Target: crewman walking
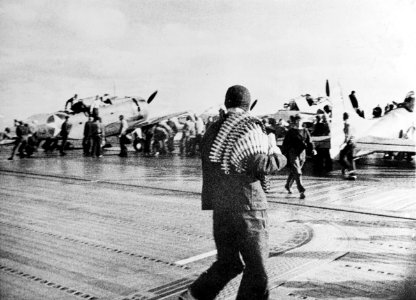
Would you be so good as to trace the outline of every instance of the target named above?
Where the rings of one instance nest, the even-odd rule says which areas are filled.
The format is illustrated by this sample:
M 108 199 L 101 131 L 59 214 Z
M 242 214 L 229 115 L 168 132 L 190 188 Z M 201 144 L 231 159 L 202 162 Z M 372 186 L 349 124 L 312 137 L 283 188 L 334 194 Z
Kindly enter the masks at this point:
M 276 145 L 275 138 L 269 140 L 266 134 L 261 128 L 260 121 L 249 117 L 250 96 L 249 92 L 245 87 L 237 85 L 229 88 L 226 94 L 225 105 L 228 111 L 225 120 L 221 119 L 214 123 L 207 129 L 202 142 L 202 173 L 203 177 L 202 198 L 202 210 L 213 210 L 213 218 L 214 238 L 217 249 L 217 261 L 192 284 L 186 292 L 179 296 L 180 300 L 198 299 L 210 300 L 214 299 L 230 280 L 243 271 L 243 275 L 237 295 L 237 300 L 264 300 L 269 298 L 268 277 L 266 271 L 266 261 L 268 257 L 268 230 L 267 201 L 260 180 L 265 174 L 275 173 L 286 165 L 286 160 Z M 249 125 L 256 127 L 259 139 L 268 141 L 268 154 L 254 154 L 247 157 L 247 170 L 241 173 L 233 169 L 224 169 L 222 164 L 215 161 L 213 153 L 217 152 L 222 158 L 226 157 L 218 145 L 230 138 L 226 133 L 230 129 L 233 136 L 237 130 L 250 127 L 244 127 L 243 119 L 254 121 Z M 243 124 L 233 123 L 241 115 Z M 255 148 L 259 146 L 254 140 L 254 144 L 249 146 Z
M 283 154 L 287 157 L 288 161 L 289 173 L 285 187 L 289 194 L 291 191 L 291 187 L 295 181 L 300 195 L 300 199 L 305 199 L 305 189 L 302 183 L 302 169 L 306 159 L 306 149 L 310 149 L 315 155 L 315 151 L 311 142 L 310 134 L 306 128 L 300 128 L 300 123 L 301 117 L 298 115 L 291 117 L 291 121 L 290 128 L 287 133 L 283 142 L 282 146 L 282 150 Z

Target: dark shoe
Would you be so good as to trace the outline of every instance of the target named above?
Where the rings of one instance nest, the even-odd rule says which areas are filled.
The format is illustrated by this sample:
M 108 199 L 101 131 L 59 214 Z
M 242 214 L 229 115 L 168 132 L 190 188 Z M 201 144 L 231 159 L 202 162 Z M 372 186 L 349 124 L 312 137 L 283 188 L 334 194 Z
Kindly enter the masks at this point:
M 285 185 L 285 188 L 288 192 L 288 194 L 292 194 L 292 192 L 290 188 L 288 187 L 290 186 Z
M 306 197 L 304 192 L 301 192 L 300 195 L 300 199 L 305 199 Z
M 179 295 L 178 300 L 197 300 L 196 298 L 192 296 L 189 290 L 189 289 Z
M 67 154 L 65 152 L 61 152 L 60 155 L 61 156 L 65 156 Z
M 13 160 L 13 157 L 9 157 L 8 160 Z

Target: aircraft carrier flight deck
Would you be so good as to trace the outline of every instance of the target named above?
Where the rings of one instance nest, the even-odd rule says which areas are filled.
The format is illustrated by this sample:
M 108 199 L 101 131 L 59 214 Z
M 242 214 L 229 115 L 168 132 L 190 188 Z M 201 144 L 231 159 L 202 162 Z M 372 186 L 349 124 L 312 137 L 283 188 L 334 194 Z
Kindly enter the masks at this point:
M 117 157 L 117 151 L 106 151 L 102 158 L 82 157 L 80 150 L 69 151 L 67 156 L 40 153 L 33 158 L 7 161 L 8 149 L 0 149 L 1 200 L 0 237 L 0 271 L 1 299 L 109 299 L 126 300 L 175 299 L 202 272 L 214 262 L 216 253 L 212 233 L 212 211 L 201 211 L 201 174 L 199 157 L 190 158 L 174 155 L 147 157 L 131 152 L 128 158 Z M 270 224 L 270 255 L 268 266 L 272 299 L 414 299 L 416 276 L 416 237 L 415 162 L 387 161 L 374 155 L 359 162 L 356 181 L 343 180 L 339 168 L 324 176 L 315 176 L 307 166 L 304 176 L 306 199 L 300 200 L 297 193 L 287 194 L 284 188 L 286 170 L 271 178 L 271 190 L 268 196 Z M 217 299 L 234 299 L 241 277 L 237 277 L 226 286 Z

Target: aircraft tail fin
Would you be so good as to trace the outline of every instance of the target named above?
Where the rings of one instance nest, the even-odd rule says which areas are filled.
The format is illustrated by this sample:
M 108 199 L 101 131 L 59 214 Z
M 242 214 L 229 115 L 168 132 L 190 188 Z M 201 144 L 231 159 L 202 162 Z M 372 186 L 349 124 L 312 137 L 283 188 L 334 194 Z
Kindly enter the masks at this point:
M 343 122 L 343 112 L 345 111 L 342 91 L 339 85 L 337 90 L 336 88 L 336 92 L 333 92 L 333 97 L 331 97 L 332 108 L 331 129 L 331 148 L 330 150 L 331 158 L 338 159 L 339 155 L 340 149 L 344 141 Z

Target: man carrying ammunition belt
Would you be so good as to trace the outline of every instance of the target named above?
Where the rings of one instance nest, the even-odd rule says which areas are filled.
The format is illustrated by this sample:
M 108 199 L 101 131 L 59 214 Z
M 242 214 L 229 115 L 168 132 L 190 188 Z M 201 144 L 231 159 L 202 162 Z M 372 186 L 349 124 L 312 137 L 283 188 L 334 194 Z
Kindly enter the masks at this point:
M 251 99 L 249 91 L 245 87 L 237 85 L 229 88 L 225 97 L 225 106 L 227 110 L 225 117 L 213 123 L 207 130 L 203 138 L 201 146 L 203 183 L 202 192 L 202 210 L 213 210 L 213 232 L 217 250 L 217 261 L 194 282 L 179 298 L 183 300 L 188 299 L 214 299 L 230 280 L 243 271 L 243 275 L 238 292 L 237 299 L 257 300 L 268 299 L 269 295 L 266 261 L 268 257 L 268 230 L 267 203 L 266 196 L 262 188 L 262 182 L 267 174 L 274 174 L 286 165 L 286 159 L 276 145 L 275 136 L 267 137 L 262 121 L 248 114 Z

